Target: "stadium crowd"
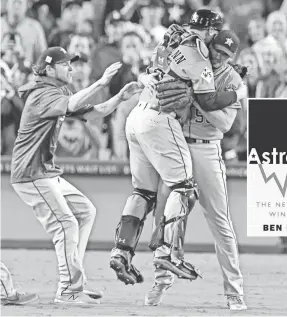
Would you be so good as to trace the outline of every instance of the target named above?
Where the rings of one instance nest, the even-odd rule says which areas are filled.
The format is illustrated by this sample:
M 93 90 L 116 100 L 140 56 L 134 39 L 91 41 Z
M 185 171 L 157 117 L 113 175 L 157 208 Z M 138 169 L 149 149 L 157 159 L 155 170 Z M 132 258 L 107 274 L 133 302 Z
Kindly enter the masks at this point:
M 233 29 L 241 39 L 241 47 L 235 61 L 248 67 L 248 76 L 246 80 L 250 97 L 277 98 L 287 98 L 287 0 L 281 0 L 151 0 L 2 0 L 1 15 L 1 155 L 10 155 L 18 129 L 23 103 L 17 94 L 17 88 L 29 80 L 33 75 L 31 67 L 36 61 L 40 53 L 48 46 L 62 46 L 70 53 L 80 53 L 81 58 L 73 64 L 74 78 L 71 89 L 75 92 L 86 87 L 101 77 L 106 67 L 117 61 L 122 61 L 123 65 L 120 71 L 113 79 L 108 89 L 102 91 L 98 98 L 98 103 L 102 102 L 114 95 L 127 83 L 138 79 L 147 67 L 153 49 L 163 35 L 168 26 L 174 23 L 180 24 L 188 22 L 192 12 L 200 8 L 206 7 L 221 13 L 225 22 L 225 28 Z M 67 118 L 62 126 L 57 151 L 57 157 L 73 157 L 87 159 L 114 160 L 128 160 L 128 150 L 122 127 L 118 127 L 119 117 L 125 115 L 120 106 L 118 110 L 104 119 L 86 123 L 72 118 Z M 246 160 L 246 103 L 244 102 L 232 127 L 223 140 L 224 160 L 233 162 Z

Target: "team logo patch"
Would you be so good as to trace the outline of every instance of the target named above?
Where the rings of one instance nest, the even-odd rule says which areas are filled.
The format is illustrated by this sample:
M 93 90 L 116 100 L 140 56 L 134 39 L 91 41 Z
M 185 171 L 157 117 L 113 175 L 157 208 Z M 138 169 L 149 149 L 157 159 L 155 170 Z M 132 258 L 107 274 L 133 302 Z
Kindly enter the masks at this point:
M 224 44 L 228 45 L 230 48 L 231 46 L 234 42 L 233 42 L 232 38 L 226 38 L 226 40 Z
M 212 70 L 211 70 L 207 67 L 206 66 L 201 74 L 201 77 L 206 81 L 209 83 L 211 83 L 211 82 L 213 78 L 213 74 Z
M 47 63 L 51 63 L 52 59 L 52 57 L 48 56 L 47 56 L 45 60 Z
M 158 57 L 158 62 L 159 64 L 163 64 L 164 62 L 164 58 L 162 57 Z

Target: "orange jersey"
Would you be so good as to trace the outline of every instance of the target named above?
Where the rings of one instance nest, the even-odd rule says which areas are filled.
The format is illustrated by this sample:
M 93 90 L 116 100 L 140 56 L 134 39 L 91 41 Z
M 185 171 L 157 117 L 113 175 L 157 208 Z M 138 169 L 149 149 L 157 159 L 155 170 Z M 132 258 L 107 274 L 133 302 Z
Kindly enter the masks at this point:
M 200 112 L 200 111 L 193 106 L 191 119 L 185 124 L 183 130 L 186 137 L 201 139 L 212 140 L 218 140 L 223 138 L 223 133 L 206 120 L 204 116 Z M 239 74 L 230 65 L 226 65 L 218 69 L 214 72 L 216 92 L 232 90 L 236 90 L 242 81 L 242 80 Z M 233 108 L 240 109 L 241 107 L 240 102 L 237 102 L 227 108 Z M 221 109 L 216 111 L 222 111 Z

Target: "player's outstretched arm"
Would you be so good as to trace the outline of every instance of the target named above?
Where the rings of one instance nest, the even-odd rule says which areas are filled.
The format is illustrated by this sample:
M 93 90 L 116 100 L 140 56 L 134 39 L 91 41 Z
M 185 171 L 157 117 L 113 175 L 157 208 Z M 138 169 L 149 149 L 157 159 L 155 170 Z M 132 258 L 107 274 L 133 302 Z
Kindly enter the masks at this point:
M 68 108 L 68 112 L 72 112 L 70 113 L 76 112 L 80 110 L 90 110 L 88 109 L 93 106 L 90 105 L 93 104 L 92 100 L 96 97 L 99 90 L 108 85 L 115 74 L 117 74 L 118 70 L 120 69 L 122 65 L 120 62 L 116 62 L 107 68 L 102 77 L 97 81 L 93 84 L 86 88 L 78 92 L 69 98 Z
M 195 94 L 195 97 L 199 104 L 201 105 L 202 109 L 208 112 L 219 110 L 223 109 L 247 97 L 247 89 L 246 85 L 242 82 L 236 90 L 232 91 L 216 92 L 204 94 Z
M 187 105 L 191 105 L 195 98 L 203 110 L 207 112 L 219 110 L 223 109 L 235 103 L 240 100 L 244 99 L 247 95 L 247 88 L 243 82 L 235 91 L 214 92 L 202 93 L 201 94 L 195 93 L 192 87 L 189 82 L 183 81 L 179 79 L 175 79 L 167 82 L 159 82 L 157 85 L 157 93 L 156 95 L 159 101 L 159 104 L 162 109 L 174 109 L 183 108 Z
M 131 82 L 123 87 L 119 93 L 105 102 L 97 105 L 92 106 L 90 105 L 91 110 L 85 114 L 84 115 L 84 119 L 91 120 L 98 118 L 101 118 L 106 116 L 113 112 L 118 106 L 121 102 L 126 101 L 133 97 L 134 95 L 138 94 L 142 91 L 143 87 L 143 84 L 139 82 Z

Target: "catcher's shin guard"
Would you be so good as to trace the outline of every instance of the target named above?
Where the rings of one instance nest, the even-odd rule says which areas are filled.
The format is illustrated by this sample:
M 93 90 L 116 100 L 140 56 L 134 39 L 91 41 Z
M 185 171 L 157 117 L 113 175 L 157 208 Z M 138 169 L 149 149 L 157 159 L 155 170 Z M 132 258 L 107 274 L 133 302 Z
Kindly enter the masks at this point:
M 198 193 L 197 186 L 198 185 L 194 184 L 194 188 L 190 194 L 187 198 L 187 214 L 180 219 L 179 219 L 176 227 L 175 227 L 173 243 L 172 250 L 172 255 L 177 258 L 180 259 L 184 259 L 184 246 L 185 236 L 187 224 L 188 217 L 193 208 L 194 208 L 195 204 L 199 197 Z
M 131 263 L 131 261 L 143 228 L 145 219 L 148 213 L 155 207 L 156 193 L 140 189 L 135 189 L 133 195 L 128 198 L 124 211 L 124 214 L 121 219 L 116 230 L 115 243 L 115 247 L 112 251 L 110 263 L 111 268 L 116 272 L 118 279 L 122 281 L 126 284 L 134 284 L 143 282 L 143 277 L 140 273 Z M 143 215 L 142 219 L 129 214 L 134 213 L 138 215 L 139 214 Z
M 197 188 L 192 179 L 191 181 L 182 183 L 174 186 L 172 191 L 168 199 L 162 220 L 155 230 L 150 244 L 150 248 L 156 251 L 154 264 L 158 267 L 168 270 L 175 274 L 181 278 L 186 278 L 192 280 L 196 279 L 200 275 L 193 265 L 185 261 L 184 260 L 184 252 L 183 247 L 187 221 L 188 216 L 194 206 L 196 201 L 198 198 L 198 193 Z
M 157 226 L 154 231 L 149 245 L 150 249 L 154 251 L 161 246 L 164 245 L 171 249 L 174 247 L 178 249 L 181 246 L 183 246 L 185 233 L 186 228 L 187 218 L 189 214 L 193 208 L 198 197 L 198 191 L 193 179 L 188 181 L 178 184 L 171 189 L 173 189 L 167 201 L 166 206 L 163 218 L 162 216 L 160 222 Z

